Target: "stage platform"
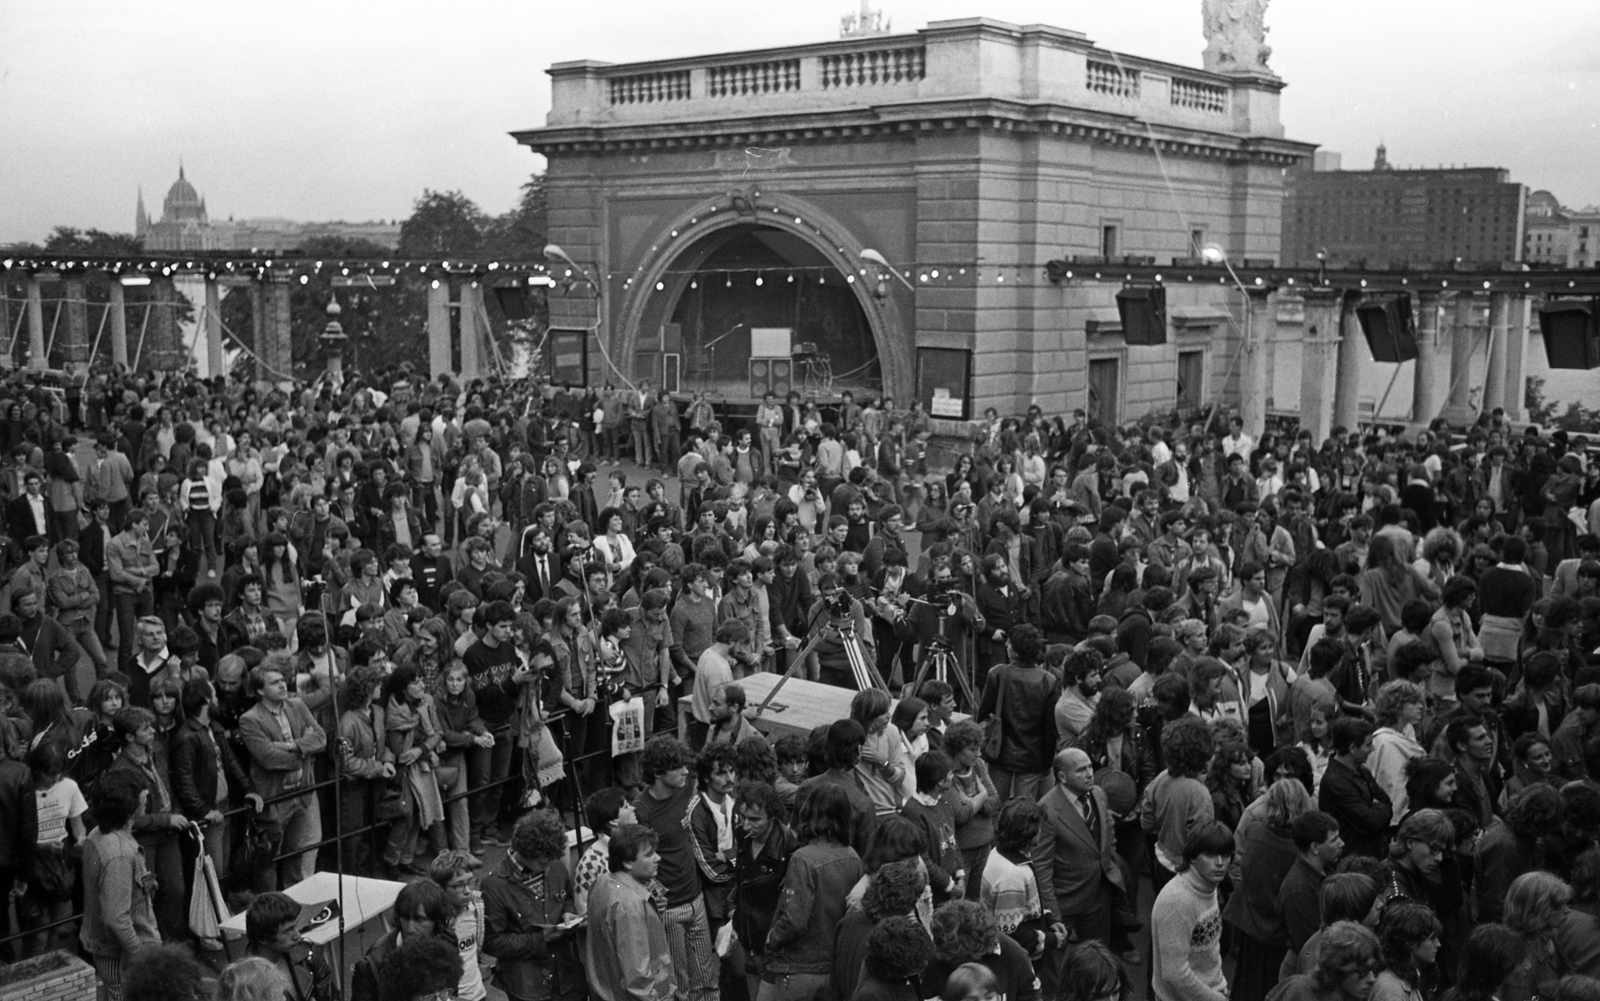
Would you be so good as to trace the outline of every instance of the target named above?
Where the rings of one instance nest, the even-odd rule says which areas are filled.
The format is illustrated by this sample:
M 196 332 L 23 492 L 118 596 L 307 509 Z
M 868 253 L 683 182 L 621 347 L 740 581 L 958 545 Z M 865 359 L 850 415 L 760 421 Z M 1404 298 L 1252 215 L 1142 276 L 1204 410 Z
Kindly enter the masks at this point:
M 854 690 L 796 678 L 787 681 L 764 713 L 757 717 L 755 710 L 767 697 L 783 676 L 776 673 L 759 673 L 737 680 L 747 696 L 746 718 L 771 741 L 787 734 L 794 734 L 806 739 L 814 728 L 847 718 Z M 682 697 L 678 705 L 679 738 L 688 741 L 688 721 L 692 718 L 690 698 Z M 952 722 L 968 719 L 967 714 L 955 713 Z

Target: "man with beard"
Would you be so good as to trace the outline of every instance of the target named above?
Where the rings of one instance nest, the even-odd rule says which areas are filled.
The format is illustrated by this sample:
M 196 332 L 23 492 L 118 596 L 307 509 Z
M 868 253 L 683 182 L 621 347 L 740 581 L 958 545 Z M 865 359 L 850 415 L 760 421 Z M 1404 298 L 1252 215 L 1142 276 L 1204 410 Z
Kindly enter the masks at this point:
M 550 533 L 542 526 L 531 527 L 527 548 L 516 567 L 527 579 L 526 601 L 530 604 L 544 598 L 555 600 L 558 596 L 556 589 L 565 572 L 563 562 L 552 550 L 553 543 Z
M 774 581 L 768 588 L 769 602 L 773 622 L 774 644 L 780 648 L 777 669 L 781 671 L 787 669 L 789 659 L 805 639 L 810 621 L 808 616 L 816 597 L 810 578 L 799 570 L 800 558 L 798 551 L 791 545 L 785 544 L 779 548 L 775 558 L 776 574 Z
M 977 684 L 981 686 L 988 670 L 1006 658 L 1006 639 L 1014 627 L 1024 621 L 1021 591 L 1011 581 L 1010 570 L 1003 556 L 990 553 L 983 561 L 983 576 L 976 598 L 979 612 L 985 623 L 977 644 Z
M 1059 741 L 1069 744 L 1078 737 L 1087 726 L 1099 702 L 1104 662 L 1101 654 L 1092 649 L 1075 650 L 1064 663 L 1063 692 L 1054 709 Z
M 862 555 L 862 570 L 874 586 L 881 587 L 886 559 L 890 553 L 897 553 L 904 559 L 907 555 L 906 545 L 900 534 L 904 525 L 904 516 L 900 507 L 892 504 L 881 509 L 878 515 L 878 531 L 867 544 Z

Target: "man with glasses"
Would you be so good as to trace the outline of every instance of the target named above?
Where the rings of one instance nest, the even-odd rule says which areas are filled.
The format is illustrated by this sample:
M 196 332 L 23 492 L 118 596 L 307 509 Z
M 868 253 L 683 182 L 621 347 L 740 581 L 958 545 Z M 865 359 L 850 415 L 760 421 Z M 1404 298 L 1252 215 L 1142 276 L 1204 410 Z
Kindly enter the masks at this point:
M 456 909 L 452 930 L 460 951 L 463 972 L 456 996 L 464 1001 L 483 1001 L 487 994 L 479 964 L 486 927 L 483 897 L 477 885 L 476 872 L 483 864 L 466 850 L 449 849 L 438 853 L 429 865 L 429 875 L 434 882 L 446 890 L 452 904 Z

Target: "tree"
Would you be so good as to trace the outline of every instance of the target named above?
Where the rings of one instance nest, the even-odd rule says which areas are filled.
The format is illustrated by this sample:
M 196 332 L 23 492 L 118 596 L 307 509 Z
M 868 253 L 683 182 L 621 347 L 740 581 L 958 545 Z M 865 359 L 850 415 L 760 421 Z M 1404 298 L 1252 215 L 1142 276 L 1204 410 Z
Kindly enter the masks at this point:
M 423 195 L 415 202 L 412 215 L 402 224 L 399 248 L 401 256 L 426 257 L 454 254 L 476 255 L 483 249 L 485 232 L 489 224 L 489 217 L 473 202 L 458 191 L 441 193 L 425 188 Z
M 143 252 L 142 239 L 129 234 L 109 233 L 91 228 L 85 232 L 72 227 L 56 226 L 44 245 L 43 252 L 50 253 L 136 256 Z

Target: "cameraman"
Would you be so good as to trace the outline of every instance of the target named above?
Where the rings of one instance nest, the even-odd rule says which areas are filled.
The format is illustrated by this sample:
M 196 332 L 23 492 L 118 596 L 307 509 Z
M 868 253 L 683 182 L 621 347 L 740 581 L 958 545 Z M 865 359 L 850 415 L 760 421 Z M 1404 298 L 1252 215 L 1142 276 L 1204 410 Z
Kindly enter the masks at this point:
M 961 591 L 948 558 L 933 564 L 927 595 L 913 603 L 903 625 L 903 635 L 917 645 L 916 661 L 919 667 L 926 662 L 936 642 L 948 644 L 964 676 L 970 677 L 970 653 L 974 636 L 985 629 L 985 621 L 972 597 Z
M 862 604 L 843 589 L 837 576 L 825 573 L 817 583 L 821 596 L 810 612 L 811 621 L 817 621 L 819 615 L 825 616 L 817 625 L 821 635 L 807 667 L 807 676 L 823 683 L 851 690 L 859 689 L 846 649 L 846 643 L 852 641 L 846 632 L 853 632 L 853 641 L 866 662 L 871 663 L 875 657 L 870 626 Z

